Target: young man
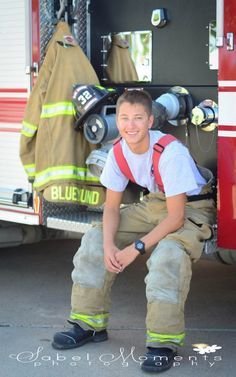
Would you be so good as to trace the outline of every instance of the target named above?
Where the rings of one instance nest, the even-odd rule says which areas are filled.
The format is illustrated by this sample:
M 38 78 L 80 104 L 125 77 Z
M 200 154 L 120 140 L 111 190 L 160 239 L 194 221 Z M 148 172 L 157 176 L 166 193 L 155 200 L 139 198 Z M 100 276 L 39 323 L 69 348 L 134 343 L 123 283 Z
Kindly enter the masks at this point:
M 159 131 L 150 131 L 153 123 L 152 100 L 146 91 L 131 90 L 119 97 L 117 104 L 117 125 L 120 133 L 122 152 L 137 184 L 148 189 L 150 193 L 140 203 L 120 209 L 123 194 L 129 179 L 123 174 L 114 154 L 114 147 L 110 152 L 100 180 L 107 190 L 102 224 L 91 229 L 84 236 L 80 247 L 74 258 L 72 298 L 72 310 L 69 321 L 73 326 L 70 331 L 54 334 L 53 348 L 66 349 L 80 346 L 89 341 L 97 342 L 106 340 L 110 303 L 110 290 L 116 276 L 137 258 L 142 258 L 142 254 L 147 253 L 149 257 L 147 263 L 148 273 L 145 279 L 146 286 L 147 308 L 146 324 L 147 332 L 146 344 L 148 349 L 142 370 L 160 372 L 171 367 L 178 347 L 182 345 L 184 340 L 184 305 L 188 294 L 191 277 L 191 263 L 200 257 L 203 247 L 203 241 L 211 237 L 211 225 L 214 221 L 214 201 L 205 195 L 211 191 L 209 180 L 213 176 L 208 170 L 200 169 L 206 172 L 207 180 L 203 177 L 184 145 L 176 140 L 167 145 L 161 155 L 158 166 L 165 193 L 159 191 L 153 172 L 153 147 L 164 134 Z

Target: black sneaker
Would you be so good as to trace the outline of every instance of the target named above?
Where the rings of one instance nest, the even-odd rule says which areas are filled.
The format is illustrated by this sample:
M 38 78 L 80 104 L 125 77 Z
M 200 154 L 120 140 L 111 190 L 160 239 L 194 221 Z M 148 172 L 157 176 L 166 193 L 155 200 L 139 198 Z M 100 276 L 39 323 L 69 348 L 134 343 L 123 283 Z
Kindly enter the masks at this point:
M 167 370 L 172 366 L 174 359 L 174 358 L 177 354 L 178 353 L 169 348 L 156 348 L 148 347 L 148 351 L 145 356 L 146 356 L 146 360 L 142 363 L 141 368 L 143 371 L 150 372 L 157 372 L 155 373 L 161 372 Z
M 62 350 L 63 349 L 69 349 L 79 347 L 83 345 L 88 342 L 100 342 L 104 341 L 108 339 L 108 335 L 106 330 L 99 331 L 87 330 L 82 329 L 78 324 L 74 324 L 72 328 L 69 331 L 65 332 L 57 332 L 54 336 L 53 340 L 52 345 L 53 348 Z

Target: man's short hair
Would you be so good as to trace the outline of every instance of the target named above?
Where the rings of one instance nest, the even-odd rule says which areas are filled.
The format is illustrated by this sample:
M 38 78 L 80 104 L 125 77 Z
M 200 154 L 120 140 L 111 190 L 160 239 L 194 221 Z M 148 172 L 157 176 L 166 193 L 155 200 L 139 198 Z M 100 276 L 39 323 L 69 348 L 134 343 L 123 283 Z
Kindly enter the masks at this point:
M 152 99 L 150 95 L 147 91 L 143 90 L 137 90 L 133 89 L 135 90 L 127 90 L 118 98 L 116 108 L 116 112 L 118 113 L 120 107 L 123 103 L 127 102 L 133 105 L 134 104 L 139 104 L 143 105 L 148 115 L 152 115 Z

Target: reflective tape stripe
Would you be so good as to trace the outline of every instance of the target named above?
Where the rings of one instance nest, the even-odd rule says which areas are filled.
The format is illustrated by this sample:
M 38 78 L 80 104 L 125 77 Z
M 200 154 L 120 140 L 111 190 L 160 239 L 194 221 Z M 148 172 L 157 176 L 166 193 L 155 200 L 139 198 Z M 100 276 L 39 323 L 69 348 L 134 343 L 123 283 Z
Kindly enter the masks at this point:
M 21 132 L 24 136 L 29 137 L 35 136 L 33 135 L 35 134 L 37 130 L 37 126 L 29 123 L 25 121 L 22 122 L 22 127 Z
M 29 177 L 34 177 L 35 175 L 35 164 L 27 164 L 29 165 L 24 165 L 24 168 L 26 172 Z
M 147 331 L 147 342 L 152 343 L 156 342 L 161 343 L 165 343 L 169 342 L 174 343 L 179 345 L 183 345 L 183 342 L 185 337 L 185 333 L 175 334 L 174 335 L 168 334 L 160 334 Z
M 81 168 L 74 166 L 57 166 L 59 167 L 55 167 L 49 168 L 43 171 L 36 173 L 36 179 L 35 177 L 34 187 L 38 187 L 52 180 L 63 179 L 61 180 L 70 179 L 81 180 L 86 181 L 99 182 L 99 178 L 92 175 L 91 174 L 87 168 Z
M 93 328 L 95 329 L 100 328 L 105 328 L 108 324 L 109 317 L 109 313 L 96 315 L 92 315 L 92 316 L 81 314 L 75 313 L 71 313 L 70 318 L 74 320 L 80 320 L 87 324 Z
M 95 85 L 95 87 L 101 90 L 106 90 L 105 87 L 104 87 L 100 85 Z
M 57 102 L 59 103 L 43 105 L 41 115 L 40 117 L 43 118 L 49 118 L 58 116 L 63 115 L 75 115 L 75 110 L 73 105 L 72 102 Z
M 106 90 L 110 92 L 115 92 L 115 89 L 113 88 L 106 88 L 100 85 L 96 85 L 94 86 L 101 90 L 105 90 L 106 92 Z

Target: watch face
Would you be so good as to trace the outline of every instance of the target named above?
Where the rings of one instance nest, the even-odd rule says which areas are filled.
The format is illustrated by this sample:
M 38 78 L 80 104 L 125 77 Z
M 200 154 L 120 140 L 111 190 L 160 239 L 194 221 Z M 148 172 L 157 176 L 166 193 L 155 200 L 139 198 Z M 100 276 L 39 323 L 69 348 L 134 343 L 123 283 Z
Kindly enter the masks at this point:
M 137 242 L 136 247 L 140 250 L 144 249 L 143 248 L 143 243 L 139 242 Z
M 135 247 L 140 253 L 141 254 L 145 254 L 145 245 L 142 241 L 138 240 L 136 241 L 135 242 Z

